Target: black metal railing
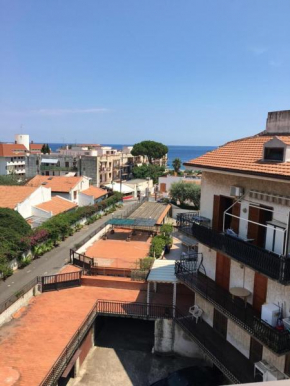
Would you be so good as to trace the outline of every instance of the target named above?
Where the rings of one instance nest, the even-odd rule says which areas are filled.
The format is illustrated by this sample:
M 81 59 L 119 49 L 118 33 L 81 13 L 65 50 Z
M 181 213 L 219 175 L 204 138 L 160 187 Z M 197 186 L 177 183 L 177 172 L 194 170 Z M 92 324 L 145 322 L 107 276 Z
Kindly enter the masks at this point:
M 68 344 L 62 352 L 56 361 L 54 365 L 48 373 L 45 378 L 39 386 L 53 386 L 57 384 L 57 382 L 72 358 L 75 353 L 80 346 L 94 322 L 96 317 L 96 303 L 87 316 L 81 327 L 77 331 L 72 338 Z
M 270 325 L 261 320 L 259 313 L 253 309 L 251 305 L 246 303 L 241 299 L 237 297 L 233 297 L 230 293 L 222 288 L 214 281 L 201 273 L 195 274 L 189 262 L 185 261 L 177 261 L 175 267 L 175 273 L 179 280 L 199 294 L 211 303 L 225 315 L 234 321 L 249 333 L 254 336 L 275 353 L 282 354 L 290 351 L 290 333 L 287 331 L 280 331 L 274 328 Z
M 278 281 L 283 284 L 290 284 L 290 258 L 282 256 L 249 243 L 241 239 L 224 234 L 202 225 L 196 223 L 191 220 L 194 214 L 189 213 L 185 214 L 178 214 L 178 220 L 179 230 L 195 238 L 200 242 L 236 260 L 273 279 Z
M 70 260 L 72 264 L 79 267 L 83 269 L 83 270 L 86 274 L 90 274 L 91 273 L 91 269 L 94 265 L 94 259 L 90 257 L 83 254 L 78 253 L 75 251 L 71 249 L 70 252 Z
M 215 330 L 204 321 L 197 323 L 193 320 L 191 316 L 185 315 L 178 309 L 176 309 L 175 321 L 197 344 L 206 354 L 211 360 L 233 384 L 253 382 L 254 378 L 253 366 L 250 361 L 225 339 L 220 336 Z
M 131 302 L 126 302 L 103 300 L 98 300 L 97 305 L 97 314 L 108 315 L 120 316 L 129 317 L 144 318 L 153 319 L 172 319 L 174 314 L 173 307 L 169 305 L 149 304 L 145 303 Z
M 57 290 L 67 288 L 69 288 L 82 285 L 81 284 L 81 279 L 82 271 L 77 271 L 79 272 L 72 272 L 60 274 L 52 275 L 45 276 L 41 277 L 42 291 L 43 292 L 45 292 L 53 290 Z
M 39 279 L 40 278 L 36 277 L 33 279 L 28 283 L 22 287 L 11 296 L 1 303 L 0 304 L 0 314 L 2 313 L 11 306 L 18 300 L 39 283 Z

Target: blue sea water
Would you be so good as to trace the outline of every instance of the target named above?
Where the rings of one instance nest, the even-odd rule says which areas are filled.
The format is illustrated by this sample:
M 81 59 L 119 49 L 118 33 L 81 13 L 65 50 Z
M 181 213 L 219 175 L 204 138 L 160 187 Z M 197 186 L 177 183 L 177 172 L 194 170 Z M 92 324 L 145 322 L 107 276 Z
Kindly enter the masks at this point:
M 168 167 L 172 169 L 172 161 L 176 158 L 180 158 L 182 162 L 182 163 L 190 160 L 191 159 L 198 157 L 206 153 L 215 149 L 217 147 L 211 146 L 175 146 L 169 145 L 168 148 L 169 149 L 168 156 Z M 50 143 L 49 145 L 53 152 L 55 152 L 59 147 L 63 146 L 63 144 L 57 143 Z M 107 146 L 111 146 L 116 149 L 121 150 L 123 146 L 127 146 L 126 145 L 116 144 L 104 144 Z

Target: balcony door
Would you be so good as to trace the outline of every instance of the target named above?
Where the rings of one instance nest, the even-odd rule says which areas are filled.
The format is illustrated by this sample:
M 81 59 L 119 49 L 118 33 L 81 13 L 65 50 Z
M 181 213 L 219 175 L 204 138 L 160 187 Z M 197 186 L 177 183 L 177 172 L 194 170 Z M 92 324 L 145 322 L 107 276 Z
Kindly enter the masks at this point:
M 219 195 L 214 195 L 213 214 L 213 229 L 219 232 L 223 231 L 224 212 L 229 208 L 231 208 L 226 212 L 232 215 L 239 217 L 240 215 L 240 203 L 236 203 L 234 206 L 234 199 L 230 197 Z M 232 228 L 238 235 L 239 229 L 239 219 L 235 217 L 229 215 L 225 215 L 225 229 Z
M 216 276 L 215 280 L 218 285 L 227 291 L 229 290 L 230 276 L 230 272 L 231 260 L 226 256 L 218 252 L 217 251 L 216 258 Z
M 273 208 L 265 206 L 259 205 L 261 206 L 249 206 L 249 214 L 248 219 L 255 223 L 249 222 L 248 225 L 248 233 L 247 237 L 250 239 L 253 239 L 252 243 L 260 247 L 265 248 L 266 228 L 257 224 L 266 225 L 267 221 L 272 221 L 272 212 L 264 209 L 272 210 Z

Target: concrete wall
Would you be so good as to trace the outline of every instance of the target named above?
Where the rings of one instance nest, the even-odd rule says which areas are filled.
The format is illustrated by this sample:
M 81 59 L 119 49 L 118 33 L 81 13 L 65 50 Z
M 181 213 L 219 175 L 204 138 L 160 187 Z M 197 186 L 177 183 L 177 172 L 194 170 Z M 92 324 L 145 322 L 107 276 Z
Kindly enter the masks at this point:
M 249 359 L 250 348 L 250 344 L 251 338 L 249 334 L 245 332 L 245 331 L 232 321 L 228 318 L 227 331 L 227 341 L 228 341 L 235 347 L 245 356 Z
M 8 159 L 4 157 L 0 157 L 0 175 L 6 175 L 8 174 L 8 170 L 6 169 L 7 163 L 7 161 Z
M 199 306 L 203 311 L 202 317 L 203 321 L 204 319 L 212 328 L 213 326 L 214 306 L 210 303 L 208 302 L 202 297 L 196 293 L 195 296 L 195 304 Z
M 262 358 L 266 360 L 271 364 L 275 366 L 278 370 L 284 373 L 285 365 L 285 356 L 280 356 L 282 357 L 277 356 L 265 347 L 263 347 L 263 354 Z
M 22 307 L 26 306 L 32 297 L 39 293 L 38 290 L 38 285 L 37 285 L 31 289 L 22 296 L 8 308 L 3 312 L 0 315 L 0 326 L 9 321 L 10 321 L 14 313 L 18 311 Z
M 177 354 L 181 356 L 204 359 L 204 353 L 199 347 L 182 329 L 177 323 L 172 320 L 162 319 L 158 319 L 155 321 L 154 338 L 154 352 L 158 353 L 169 354 Z

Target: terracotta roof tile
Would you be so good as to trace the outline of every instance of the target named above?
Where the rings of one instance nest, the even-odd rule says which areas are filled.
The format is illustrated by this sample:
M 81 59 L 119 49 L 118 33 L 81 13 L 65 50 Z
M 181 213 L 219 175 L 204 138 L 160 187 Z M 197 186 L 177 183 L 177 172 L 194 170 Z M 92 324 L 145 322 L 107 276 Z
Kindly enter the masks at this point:
M 36 187 L 20 186 L 0 186 L 0 207 L 5 208 L 15 209 L 17 205 L 17 204 L 22 202 L 27 198 L 37 189 Z
M 3 157 L 23 156 L 25 156 L 27 150 L 24 145 L 20 144 L 10 144 L 0 143 L 0 156 Z
M 37 175 L 29 181 L 26 185 L 29 186 L 33 186 L 37 187 L 42 185 L 46 187 L 47 188 L 51 188 L 52 193 L 53 192 L 70 192 L 70 190 L 74 188 L 82 179 L 82 177 L 77 177 L 55 176 L 43 176 Z
M 280 136 L 262 135 L 258 134 L 258 135 L 230 142 L 218 148 L 199 157 L 184 163 L 187 166 L 193 166 L 207 169 L 213 169 L 252 174 L 262 174 L 276 178 L 281 178 L 290 179 L 290 162 L 263 161 L 263 145 L 275 137 L 283 141 L 286 145 L 290 145 L 290 136 Z
M 77 207 L 77 204 L 75 203 L 58 196 L 54 196 L 51 200 L 35 206 L 38 208 L 48 212 L 52 212 L 53 216 L 57 215 L 57 214 L 65 212 Z
M 89 196 L 93 196 L 95 200 L 107 194 L 108 193 L 107 190 L 99 188 L 92 186 L 89 187 L 89 188 L 81 192 L 82 193 Z

